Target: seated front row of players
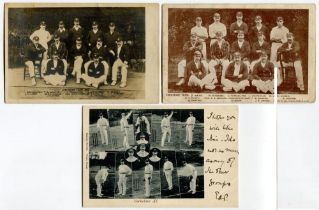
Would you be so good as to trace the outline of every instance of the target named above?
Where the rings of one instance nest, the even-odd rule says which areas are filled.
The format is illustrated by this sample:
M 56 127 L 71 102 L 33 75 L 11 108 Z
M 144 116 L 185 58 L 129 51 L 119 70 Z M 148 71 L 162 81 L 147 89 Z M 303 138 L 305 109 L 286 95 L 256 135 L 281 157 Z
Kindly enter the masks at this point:
M 111 85 L 113 86 L 117 85 L 118 73 L 121 69 L 121 81 L 120 88 L 126 87 L 127 83 L 127 72 L 129 57 L 129 50 L 120 37 L 116 41 L 116 48 L 109 48 L 102 43 L 102 39 L 98 39 L 96 45 L 92 49 L 91 53 L 88 53 L 87 48 L 83 45 L 80 37 L 76 38 L 75 45 L 73 45 L 69 53 L 67 51 L 66 46 L 60 39 L 59 35 L 55 34 L 54 37 L 54 41 L 47 50 L 39 43 L 39 36 L 34 36 L 31 43 L 25 48 L 25 65 L 27 66 L 32 83 L 32 85 L 36 85 L 35 72 L 35 66 L 38 60 L 42 64 L 38 66 L 41 70 L 41 75 L 47 84 L 56 85 L 65 85 L 68 67 L 67 60 L 68 59 L 69 64 L 74 67 L 71 73 L 76 79 L 76 83 L 80 83 L 81 79 L 84 79 L 86 85 L 95 87 L 96 88 L 103 84 L 108 86 L 107 77 L 111 66 L 112 68 L 112 81 Z
M 291 32 L 287 34 L 287 43 L 285 43 L 277 50 L 278 56 L 278 62 L 273 63 L 269 61 L 270 45 L 264 40 L 264 36 L 262 32 L 258 33 L 258 41 L 252 45 L 252 50 L 250 50 L 250 46 L 248 42 L 244 40 L 244 33 L 239 31 L 237 36 L 238 40 L 233 43 L 231 47 L 222 37 L 222 32 L 216 32 L 216 41 L 211 46 L 211 59 L 208 64 L 203 58 L 201 45 L 197 41 L 196 34 L 191 34 L 191 40 L 184 45 L 184 59 L 178 63 L 178 75 L 180 79 L 176 86 L 184 85 L 186 87 L 196 86 L 202 89 L 214 90 L 218 82 L 223 85 L 223 91 L 244 91 L 246 87 L 251 85 L 255 86 L 258 92 L 273 93 L 274 89 L 273 78 L 274 80 L 274 70 L 275 66 L 279 67 L 277 85 L 282 84 L 282 68 L 292 65 L 295 69 L 297 81 L 297 86 L 301 92 L 304 90 L 302 68 L 299 53 L 300 48 L 298 42 L 294 41 L 294 36 Z M 220 77 L 216 77 L 219 72 Z M 191 59 L 191 53 L 193 56 Z

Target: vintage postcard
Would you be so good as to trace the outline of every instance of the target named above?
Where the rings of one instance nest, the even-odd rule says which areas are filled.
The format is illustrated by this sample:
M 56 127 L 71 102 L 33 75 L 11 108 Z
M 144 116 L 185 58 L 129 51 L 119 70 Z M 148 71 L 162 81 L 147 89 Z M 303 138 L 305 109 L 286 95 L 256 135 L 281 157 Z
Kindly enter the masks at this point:
M 159 25 L 159 4 L 120 4 L 114 3 L 110 4 L 98 3 L 74 4 L 68 3 L 5 3 L 5 31 L 4 35 L 5 67 L 5 102 L 10 103 L 126 103 L 158 103 L 160 90 L 159 73 L 160 58 Z
M 238 146 L 238 106 L 177 106 L 173 108 L 166 105 L 146 106 L 141 107 L 135 106 L 107 106 L 83 106 L 83 135 L 82 146 L 83 152 L 82 164 L 83 174 L 83 207 L 194 207 L 221 208 L 238 207 L 238 159 L 239 155 Z
M 315 34 L 315 4 L 229 4 L 225 5 L 211 4 L 168 4 L 163 6 L 163 54 L 162 65 L 163 79 L 162 86 L 164 103 L 273 103 L 277 92 L 278 103 L 301 103 L 314 102 L 316 85 L 315 78 L 315 51 L 316 47 Z

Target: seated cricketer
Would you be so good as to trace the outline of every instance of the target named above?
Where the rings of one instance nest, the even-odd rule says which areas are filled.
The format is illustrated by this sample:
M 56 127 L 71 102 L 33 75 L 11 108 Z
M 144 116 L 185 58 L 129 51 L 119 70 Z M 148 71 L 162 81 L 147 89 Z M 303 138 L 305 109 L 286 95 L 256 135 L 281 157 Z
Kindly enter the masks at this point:
M 241 56 L 240 52 L 235 52 L 234 55 L 234 61 L 230 63 L 226 71 L 225 75 L 225 79 L 222 80 L 223 90 L 226 91 L 230 91 L 234 90 L 235 92 L 244 91 L 247 86 L 249 86 L 248 75 L 248 68 L 246 64 L 241 60 Z
M 91 61 L 87 62 L 84 66 L 85 72 L 86 73 L 82 74 L 82 78 L 87 86 L 92 86 L 96 88 L 97 88 L 102 84 L 105 82 L 107 73 L 108 73 L 108 66 L 104 65 L 100 60 L 98 54 L 93 54 L 93 62 Z
M 280 55 L 280 60 L 277 65 L 280 67 L 279 72 L 280 70 L 280 74 L 278 76 L 278 84 L 279 86 L 282 81 L 282 75 L 281 77 L 282 71 L 282 67 L 284 67 L 293 66 L 294 68 L 297 81 L 297 87 L 298 87 L 300 91 L 304 91 L 303 70 L 302 71 L 301 59 L 299 54 L 300 48 L 299 42 L 295 41 L 293 33 L 288 33 L 287 36 L 287 42 L 282 45 L 278 50 L 278 54 Z
M 201 61 L 202 56 L 201 51 L 197 50 L 194 53 L 194 57 L 193 61 L 192 61 L 187 64 L 185 73 L 186 83 L 188 87 L 199 87 L 202 89 L 206 89 L 211 90 L 215 89 L 215 85 L 213 84 L 217 83 L 217 80 L 216 73 L 215 69 L 211 69 L 213 70 L 207 74 L 204 65 Z
M 262 50 L 260 57 L 260 61 L 255 64 L 252 73 L 251 78 L 252 76 L 252 85 L 256 87 L 257 91 L 258 92 L 262 91 L 260 92 L 266 93 L 269 91 L 270 93 L 274 93 L 274 65 L 273 63 L 269 61 L 267 52 L 263 51 Z
M 73 62 L 73 68 L 72 75 L 76 77 L 76 83 L 79 84 L 80 82 L 82 71 L 84 61 L 85 63 L 88 59 L 87 54 L 87 49 L 82 43 L 82 41 L 80 37 L 77 37 L 75 43 L 76 44 L 71 47 L 69 58 L 70 58 L 70 62 Z
M 224 78 L 225 74 L 225 72 L 229 64 L 229 56 L 230 46 L 228 42 L 223 39 L 223 35 L 221 31 L 217 31 L 215 34 L 217 39 L 216 40 L 211 46 L 210 51 L 212 60 L 209 62 L 208 67 L 210 72 L 216 71 L 215 70 L 217 66 L 218 68 L 219 64 L 222 68 L 222 77 L 220 78 Z
M 53 51 L 51 54 L 51 59 L 48 60 L 46 64 L 44 69 L 43 74 L 44 81 L 48 84 L 56 86 L 63 86 L 65 85 L 66 77 L 66 66 L 62 59 L 59 58 L 59 54 L 58 51 Z
M 25 64 L 28 69 L 31 80 L 33 86 L 36 85 L 35 72 L 35 65 L 37 61 L 40 66 L 40 62 L 41 63 L 43 58 L 43 54 L 46 50 L 39 42 L 39 38 L 38 36 L 34 36 L 31 43 L 25 47 L 25 56 L 24 58 Z

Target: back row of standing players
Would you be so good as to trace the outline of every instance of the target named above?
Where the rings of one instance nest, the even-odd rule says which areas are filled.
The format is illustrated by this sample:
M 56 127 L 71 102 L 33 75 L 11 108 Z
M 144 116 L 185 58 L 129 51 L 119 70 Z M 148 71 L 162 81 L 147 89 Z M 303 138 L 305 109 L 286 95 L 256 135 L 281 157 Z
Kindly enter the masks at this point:
M 221 17 L 219 13 L 214 13 L 214 22 L 209 25 L 208 32 L 206 27 L 202 26 L 202 21 L 201 17 L 196 17 L 196 25 L 191 30 L 191 39 L 183 45 L 184 59 L 179 62 L 178 67 L 178 75 L 179 79 L 177 86 L 185 84 L 185 86 L 198 86 L 203 89 L 214 90 L 216 82 L 222 82 L 224 92 L 234 90 L 237 92 L 250 85 L 249 80 L 252 81 L 252 85 L 256 86 L 258 91 L 273 93 L 274 66 L 283 67 L 293 64 L 296 74 L 298 88 L 302 91 L 304 90 L 303 75 L 300 57 L 299 55 L 300 47 L 299 43 L 294 40 L 294 36 L 284 24 L 284 19 L 281 17 L 277 17 L 277 24 L 269 33 L 269 29 L 262 23 L 262 17 L 258 15 L 255 18 L 256 25 L 249 29 L 247 24 L 243 20 L 243 12 L 236 12 L 236 21 L 230 25 L 230 33 L 227 37 L 227 29 L 225 24 L 221 23 Z M 222 74 L 221 81 L 217 81 L 216 70 L 218 67 L 222 68 Z M 278 76 L 278 85 L 282 84 L 282 73 L 280 68 Z M 210 48 L 206 50 L 207 46 L 207 42 Z
M 68 63 L 73 67 L 72 75 L 76 77 L 76 82 L 79 83 L 81 79 L 85 80 L 87 85 L 97 87 L 103 83 L 106 85 L 108 84 L 107 79 L 108 71 L 112 68 L 112 85 L 116 85 L 117 75 L 119 68 L 121 69 L 122 78 L 120 87 L 125 87 L 127 78 L 127 69 L 130 58 L 130 49 L 133 45 L 135 40 L 134 34 L 131 30 L 125 34 L 125 40 L 117 29 L 114 22 L 108 23 L 109 31 L 104 33 L 100 30 L 98 22 L 92 21 L 92 28 L 86 36 L 84 29 L 80 24 L 79 18 L 75 18 L 73 27 L 69 30 L 67 30 L 63 21 L 59 22 L 58 28 L 52 36 L 46 29 L 46 23 L 41 20 L 40 28 L 32 33 L 30 37 L 32 43 L 26 48 L 25 57 L 25 63 L 29 70 L 33 85 L 36 85 L 34 74 L 34 62 L 37 58 L 37 53 L 43 53 L 41 70 L 47 83 L 53 81 L 51 80 L 46 80 L 45 76 L 49 76 L 51 70 L 51 76 L 58 75 L 65 77 L 67 73 Z M 48 68 L 48 59 L 53 60 L 57 59 L 56 64 L 59 60 L 63 61 L 62 69 L 58 69 L 60 66 L 52 63 Z M 64 85 L 66 80 L 62 81 L 52 84 L 55 85 Z M 53 43 L 49 47 L 49 42 L 54 39 Z M 57 78 L 53 78 L 54 82 Z

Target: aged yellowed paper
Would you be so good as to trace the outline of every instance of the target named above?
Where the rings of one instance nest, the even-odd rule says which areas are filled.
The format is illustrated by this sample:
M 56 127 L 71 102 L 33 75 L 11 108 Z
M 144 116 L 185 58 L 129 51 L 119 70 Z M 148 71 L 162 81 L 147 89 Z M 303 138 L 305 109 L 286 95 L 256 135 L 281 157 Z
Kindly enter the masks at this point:
M 177 106 L 173 108 L 165 105 L 147 106 L 140 107 L 120 105 L 122 106 L 83 106 L 83 138 L 82 143 L 83 163 L 83 207 L 206 207 L 210 208 L 225 207 L 238 207 L 238 158 L 239 154 L 238 147 L 238 111 L 237 106 Z

